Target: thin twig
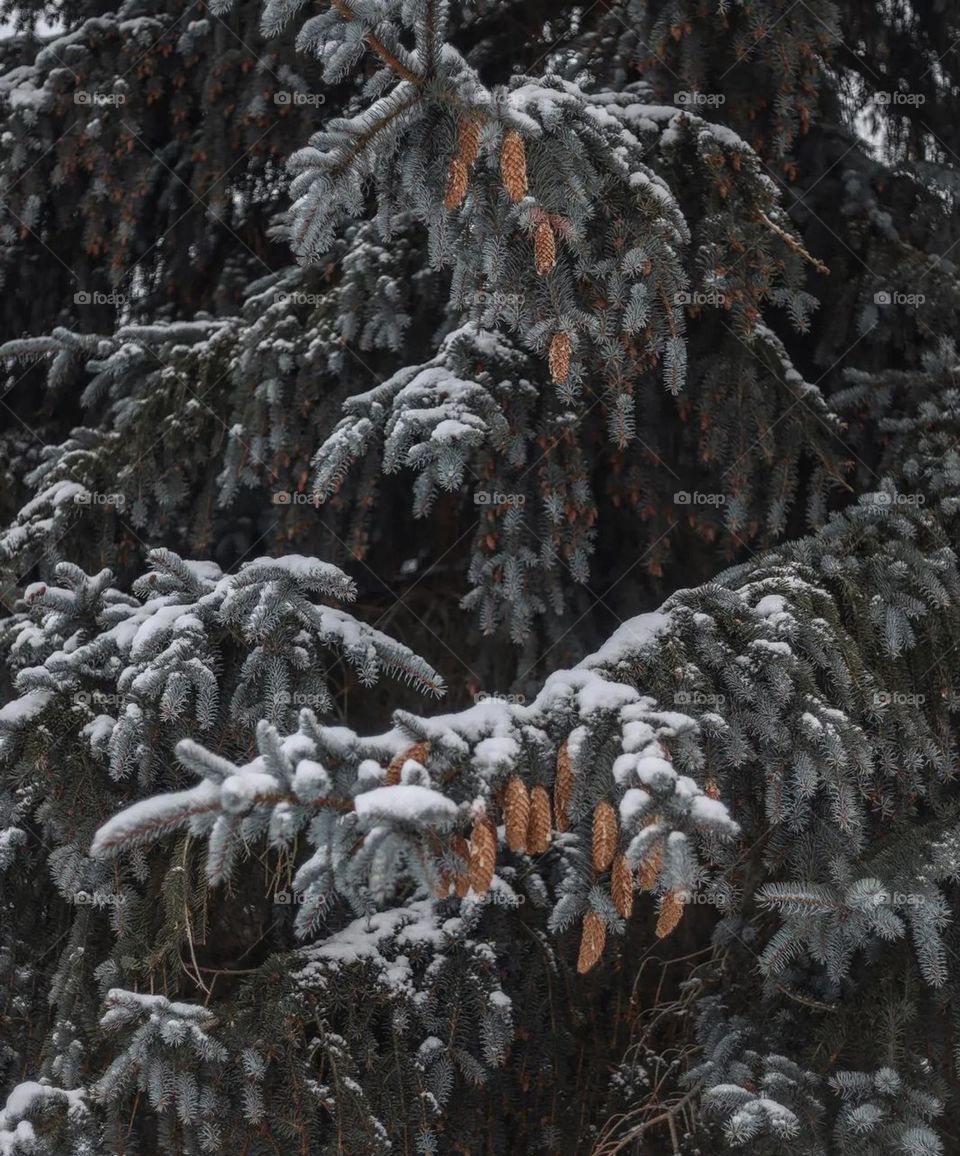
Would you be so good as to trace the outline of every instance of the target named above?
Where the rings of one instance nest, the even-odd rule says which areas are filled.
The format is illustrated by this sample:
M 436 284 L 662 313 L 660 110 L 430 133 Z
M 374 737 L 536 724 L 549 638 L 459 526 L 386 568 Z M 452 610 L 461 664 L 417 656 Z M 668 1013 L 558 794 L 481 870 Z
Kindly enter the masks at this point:
M 758 219 L 763 223 L 780 239 L 808 262 L 820 273 L 824 275 L 830 275 L 830 270 L 826 265 L 812 255 L 792 236 L 773 222 L 766 214 L 758 210 Z
M 187 858 L 190 842 L 189 834 L 184 843 L 183 864 L 182 868 L 184 875 L 183 885 L 184 889 L 184 898 L 183 902 L 186 934 L 194 970 L 193 978 L 208 997 L 211 993 L 202 979 L 195 951 L 189 908 Z

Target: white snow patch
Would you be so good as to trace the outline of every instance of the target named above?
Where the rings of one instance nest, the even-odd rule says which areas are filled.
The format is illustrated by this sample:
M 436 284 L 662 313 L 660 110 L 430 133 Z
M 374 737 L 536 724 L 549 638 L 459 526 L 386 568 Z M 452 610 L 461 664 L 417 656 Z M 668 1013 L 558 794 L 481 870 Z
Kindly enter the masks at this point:
M 359 818 L 376 821 L 386 819 L 397 821 L 428 823 L 453 820 L 457 812 L 456 804 L 438 791 L 418 785 L 400 784 L 376 788 L 358 795 L 355 800 L 355 808 Z

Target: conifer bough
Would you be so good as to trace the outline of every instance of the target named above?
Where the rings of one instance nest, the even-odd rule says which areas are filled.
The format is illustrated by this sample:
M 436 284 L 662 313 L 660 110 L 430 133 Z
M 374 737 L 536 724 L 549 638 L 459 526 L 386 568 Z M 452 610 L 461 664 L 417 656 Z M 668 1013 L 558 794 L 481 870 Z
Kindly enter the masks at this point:
M 955 21 L 951 7 L 634 0 L 554 5 L 337 0 L 309 11 L 295 0 L 216 0 L 203 9 L 76 0 L 57 9 L 23 0 L 0 43 L 0 359 L 6 367 L 0 454 L 0 1151 L 5 1156 L 529 1153 L 934 1156 L 956 1146 L 960 836 L 955 754 L 960 634 L 960 364 L 953 341 L 960 312 Z

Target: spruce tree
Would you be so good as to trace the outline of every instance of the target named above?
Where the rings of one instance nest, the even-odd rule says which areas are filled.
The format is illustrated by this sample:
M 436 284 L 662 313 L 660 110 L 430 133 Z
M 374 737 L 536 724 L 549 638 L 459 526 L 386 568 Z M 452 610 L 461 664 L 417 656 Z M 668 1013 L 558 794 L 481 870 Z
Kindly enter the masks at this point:
M 955 779 L 960 633 L 960 409 L 957 16 L 948 4 L 513 0 L 216 0 L 148 5 L 139 0 L 0 1 L 0 362 L 0 1155 L 587 1153 L 929 1156 L 958 1149 L 960 801 Z

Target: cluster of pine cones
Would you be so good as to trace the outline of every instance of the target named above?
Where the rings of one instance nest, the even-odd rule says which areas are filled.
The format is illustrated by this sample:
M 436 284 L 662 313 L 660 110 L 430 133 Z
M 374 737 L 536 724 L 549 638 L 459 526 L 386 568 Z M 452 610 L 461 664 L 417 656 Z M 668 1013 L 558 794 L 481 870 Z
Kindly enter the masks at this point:
M 548 851 L 554 829 L 562 833 L 570 829 L 569 808 L 576 782 L 566 741 L 558 749 L 552 801 L 549 791 L 541 784 L 529 789 L 517 774 L 509 779 L 502 794 L 502 811 L 506 842 L 511 852 L 538 855 Z M 443 898 L 452 889 L 461 899 L 471 890 L 482 896 L 492 885 L 497 859 L 497 832 L 492 818 L 487 815 L 475 822 L 468 839 L 461 834 L 455 835 L 450 846 L 461 866 L 457 871 L 442 873 L 437 892 Z M 616 811 L 608 800 L 600 800 L 594 808 L 592 823 L 592 867 L 598 876 L 608 873 L 611 897 L 616 910 L 625 919 L 632 915 L 634 904 L 634 875 L 620 846 L 620 830 Z M 601 958 L 606 942 L 606 925 L 598 914 L 591 910 L 584 916 L 577 967 L 581 975 L 592 969 Z M 656 927 L 657 938 L 664 938 L 675 929 L 684 914 L 684 892 L 674 889 L 663 894 Z M 638 869 L 636 883 L 642 891 L 652 891 L 656 886 L 662 865 L 664 846 L 660 838 Z M 389 764 L 385 785 L 398 785 L 404 764 L 410 759 L 424 765 L 429 753 L 429 742 L 423 741 L 398 754 Z M 659 821 L 657 817 L 650 818 L 648 826 Z

